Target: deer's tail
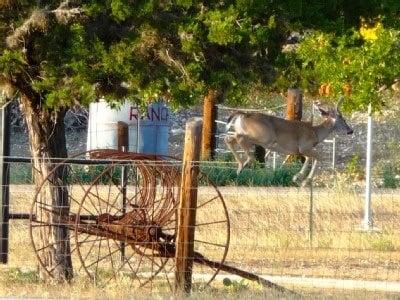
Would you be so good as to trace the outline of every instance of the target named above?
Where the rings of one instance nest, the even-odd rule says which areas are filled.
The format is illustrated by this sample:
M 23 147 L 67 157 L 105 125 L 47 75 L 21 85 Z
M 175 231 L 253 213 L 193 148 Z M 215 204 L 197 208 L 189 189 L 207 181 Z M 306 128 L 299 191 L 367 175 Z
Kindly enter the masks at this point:
M 242 112 L 238 111 L 231 113 L 227 120 L 226 129 L 226 131 L 230 131 L 229 130 L 233 125 L 236 119 L 239 115 L 243 114 Z

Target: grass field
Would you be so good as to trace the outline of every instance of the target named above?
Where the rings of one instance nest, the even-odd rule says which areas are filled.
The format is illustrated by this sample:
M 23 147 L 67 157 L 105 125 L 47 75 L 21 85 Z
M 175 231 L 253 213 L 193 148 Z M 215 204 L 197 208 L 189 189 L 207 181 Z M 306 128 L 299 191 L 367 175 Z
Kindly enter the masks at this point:
M 400 193 L 396 190 L 383 190 L 373 195 L 373 208 L 376 231 L 368 232 L 360 230 L 363 210 L 363 195 L 343 190 L 318 189 L 314 191 L 314 211 L 312 221 L 312 234 L 310 230 L 309 195 L 308 190 L 293 188 L 268 188 L 220 187 L 228 208 L 231 226 L 231 238 L 229 252 L 226 260 L 229 264 L 260 274 L 294 276 L 304 276 L 314 278 L 330 278 L 387 281 L 400 281 Z M 56 297 L 61 294 L 74 297 L 105 296 L 113 298 L 131 295 L 129 282 L 125 279 L 104 284 L 94 285 L 82 275 L 72 285 L 52 286 L 41 283 L 37 275 L 37 261 L 30 245 L 28 229 L 28 221 L 11 221 L 10 230 L 10 264 L 0 267 L 0 295 L 39 296 Z M 271 291 L 261 290 L 258 286 L 245 281 L 239 281 L 230 286 L 224 286 L 217 281 L 210 290 L 194 293 L 194 298 L 265 298 L 277 296 Z M 26 185 L 13 185 L 10 189 L 12 199 L 11 212 L 28 212 L 34 193 L 33 187 Z M 324 295 L 335 295 L 340 298 L 399 297 L 396 294 L 360 291 L 336 290 L 324 290 Z M 217 240 L 225 240 L 224 230 L 226 225 L 222 223 L 197 232 L 197 239 L 206 240 L 212 237 Z M 198 220 L 218 220 L 223 215 L 218 204 L 212 204 L 212 208 L 205 206 L 198 214 Z M 217 259 L 221 255 L 219 249 L 202 245 L 195 249 L 212 259 Z M 210 188 L 202 187 L 199 191 L 199 203 L 204 203 L 214 195 Z M 310 290 L 300 286 L 290 287 L 307 295 L 316 296 L 321 295 L 317 288 Z M 140 296 L 154 298 L 156 295 L 145 292 Z M 162 297 L 161 291 L 157 296 Z

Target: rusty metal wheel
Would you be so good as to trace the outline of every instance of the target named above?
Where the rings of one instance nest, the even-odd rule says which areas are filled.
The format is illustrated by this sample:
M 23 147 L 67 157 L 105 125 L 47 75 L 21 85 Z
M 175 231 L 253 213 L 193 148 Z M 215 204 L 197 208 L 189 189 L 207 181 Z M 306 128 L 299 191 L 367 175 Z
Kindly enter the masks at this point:
M 58 267 L 62 264 L 64 259 L 71 259 L 74 255 L 76 250 L 76 246 L 73 239 L 70 238 L 70 230 L 74 224 L 73 220 L 79 206 L 80 198 L 84 195 L 85 191 L 84 185 L 77 182 L 71 184 L 70 180 L 73 172 L 77 172 L 80 170 L 73 170 L 70 164 L 63 162 L 57 164 L 47 175 L 36 192 L 31 206 L 30 215 L 30 225 L 29 227 L 31 242 L 41 268 L 41 270 L 48 274 L 43 276 L 57 277 Z M 63 199 L 64 205 L 60 206 L 51 205 L 53 199 L 50 199 L 49 189 L 55 189 L 58 194 L 62 193 L 65 199 Z M 65 257 L 52 257 L 50 250 L 65 246 L 70 247 L 70 254 Z M 54 236 L 50 233 L 58 229 L 65 230 L 66 240 L 55 241 Z M 62 182 L 54 180 L 54 175 L 58 172 L 59 178 L 62 178 Z M 76 260 L 72 259 L 72 265 L 75 267 Z M 54 261 L 50 263 L 49 258 Z M 64 210 L 69 207 L 67 211 Z
M 89 172 L 84 181 L 71 181 L 74 170 L 68 161 L 58 164 L 46 178 L 37 192 L 31 208 L 30 229 L 32 243 L 40 264 L 44 267 L 47 273 L 53 276 L 56 268 L 47 268 L 48 262 L 43 257 L 45 252 L 60 245 L 50 239 L 43 238 L 53 229 L 62 227 L 69 232 L 69 239 L 75 275 L 81 270 L 94 280 L 102 283 L 106 283 L 116 278 L 125 278 L 131 282 L 133 287 L 163 287 L 172 289 L 175 266 L 175 240 L 177 229 L 177 216 L 179 203 L 180 175 L 180 162 L 163 158 L 109 150 L 89 152 L 91 156 L 100 159 L 109 159 L 111 163 L 94 168 L 96 172 Z M 228 213 L 222 195 L 205 174 L 200 173 L 199 178 L 198 204 L 196 211 L 196 217 L 194 249 L 197 254 L 194 258 L 193 275 L 195 286 L 204 286 L 210 283 L 216 276 L 225 260 L 229 246 L 230 230 Z M 42 201 L 44 188 L 61 186 L 52 180 L 52 173 L 64 171 L 66 180 L 62 185 L 67 192 L 65 204 L 70 206 L 68 213 L 60 215 L 54 213 L 57 208 Z M 203 256 L 215 262 L 211 264 L 202 263 Z M 126 173 L 121 178 L 121 170 Z M 54 215 L 49 222 L 49 214 Z
M 77 253 L 83 268 L 89 276 L 96 281 L 107 282 L 115 278 L 123 276 L 132 278 L 133 285 L 140 287 L 153 282 L 154 278 L 161 272 L 165 272 L 165 266 L 167 262 L 173 255 L 173 244 L 176 230 L 174 225 L 170 226 L 176 219 L 176 215 L 178 203 L 177 170 L 172 164 L 161 161 L 135 161 L 127 164 L 114 163 L 108 166 L 89 186 L 79 206 L 75 224 L 75 241 L 78 246 Z M 122 185 L 116 179 L 122 167 L 128 168 L 126 185 Z M 126 208 L 122 204 L 124 194 L 126 198 Z M 170 278 L 166 276 L 167 281 L 170 285 Z M 89 214 L 89 218 L 83 216 Z M 170 247 L 170 253 L 166 248 Z
M 85 271 L 92 279 L 107 282 L 115 278 L 127 277 L 131 279 L 134 287 L 163 287 L 173 289 L 173 281 L 175 266 L 175 240 L 177 228 L 177 216 L 179 201 L 179 190 L 180 172 L 173 162 L 166 160 L 151 161 L 139 160 L 130 162 L 130 171 L 127 182 L 126 193 L 128 204 L 126 211 L 122 211 L 120 203 L 124 190 L 112 179 L 121 167 L 118 163 L 111 165 L 92 182 L 80 204 L 75 225 L 75 236 L 78 256 Z M 195 251 L 202 253 L 220 264 L 224 262 L 228 249 L 230 233 L 228 212 L 222 197 L 218 190 L 209 180 L 206 175 L 201 173 L 199 180 L 202 186 L 199 191 L 195 234 L 196 238 L 194 246 Z M 209 284 L 219 272 L 218 264 L 215 268 L 200 264 L 193 264 L 193 279 L 200 287 Z M 88 220 L 82 220 L 83 213 L 94 216 Z M 121 159 L 122 155 L 113 156 L 113 159 Z M 81 241 L 92 241 L 81 246 Z

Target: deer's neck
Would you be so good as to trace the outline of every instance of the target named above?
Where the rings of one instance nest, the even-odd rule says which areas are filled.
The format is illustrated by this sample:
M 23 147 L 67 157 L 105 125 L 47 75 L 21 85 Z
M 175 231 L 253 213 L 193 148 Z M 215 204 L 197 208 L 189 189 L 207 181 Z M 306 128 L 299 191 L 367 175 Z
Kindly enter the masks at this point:
M 319 125 L 313 127 L 315 133 L 319 143 L 326 139 L 334 129 L 334 124 L 335 126 L 334 120 L 330 119 L 328 119 Z

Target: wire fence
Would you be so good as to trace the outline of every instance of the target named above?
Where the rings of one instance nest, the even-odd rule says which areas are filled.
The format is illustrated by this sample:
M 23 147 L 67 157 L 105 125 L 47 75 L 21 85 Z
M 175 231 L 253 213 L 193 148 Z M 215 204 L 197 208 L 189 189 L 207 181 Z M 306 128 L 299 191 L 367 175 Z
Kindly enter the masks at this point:
M 334 291 L 355 290 L 382 292 L 400 292 L 400 286 L 400 192 L 400 148 L 399 143 L 400 127 L 397 121 L 375 120 L 374 137 L 372 208 L 373 226 L 370 231 L 363 228 L 365 185 L 365 142 L 366 120 L 360 117 L 349 120 L 355 131 L 354 137 L 334 136 L 330 142 L 322 144 L 320 150 L 323 155 L 312 188 L 300 188 L 291 180 L 301 167 L 301 163 L 281 164 L 283 157 L 277 155 L 264 165 L 253 164 L 237 175 L 237 167 L 221 139 L 225 133 L 225 116 L 221 113 L 217 161 L 198 162 L 200 169 L 207 175 L 199 178 L 197 219 L 195 251 L 214 261 L 221 261 L 230 242 L 225 262 L 230 266 L 249 271 L 296 291 L 307 289 L 314 292 L 321 289 Z M 104 236 L 98 232 L 101 222 L 119 222 L 123 211 L 140 211 L 133 199 L 144 197 L 147 208 L 135 216 L 136 228 L 146 233 L 153 229 L 167 245 L 173 244 L 177 209 L 179 185 L 175 180 L 179 177 L 180 161 L 171 161 L 163 167 L 159 162 L 148 162 L 150 181 L 140 176 L 135 168 L 126 169 L 118 161 L 107 164 L 68 164 L 68 180 L 63 185 L 74 199 L 71 208 L 74 217 L 67 220 L 58 220 L 56 225 L 70 227 L 70 238 L 75 250 L 84 244 L 80 256 L 73 253 L 74 272 L 94 277 L 106 284 L 109 278 L 141 278 L 135 285 L 140 285 L 152 277 L 163 278 L 164 285 L 173 286 L 174 259 L 155 255 L 165 250 L 155 249 L 156 243 L 125 239 L 127 232 Z M 38 191 L 33 185 L 31 164 L 27 162 L 9 162 L 10 182 L 10 214 L 16 218 L 9 220 L 9 261 L 6 270 L 21 270 L 30 274 L 37 274 L 38 256 L 29 245 L 32 230 L 26 217 L 38 203 L 32 205 Z M 216 282 L 223 282 L 234 290 L 248 289 L 248 283 L 227 272 L 220 272 Z M 205 283 L 216 270 L 200 264 L 193 270 L 194 281 Z M 164 230 L 151 227 L 147 221 L 154 221 L 154 214 L 163 222 Z M 85 225 L 78 230 L 76 217 L 80 212 Z M 119 217 L 100 219 L 100 215 L 110 212 Z M 124 208 L 122 193 L 128 194 L 128 205 Z M 174 200 L 167 205 L 163 205 L 171 196 Z M 35 247 L 44 251 L 43 245 Z M 179 140 L 184 139 L 181 131 Z M 130 227 L 120 223 L 123 228 Z M 32 235 L 41 236 L 40 232 Z
M 362 228 L 364 192 L 344 183 L 331 187 L 314 188 L 311 195 L 309 188 L 299 188 L 295 186 L 259 186 L 252 180 L 243 184 L 234 180 L 222 185 L 217 182 L 228 173 L 235 173 L 237 167 L 231 163 L 198 162 L 200 168 L 208 177 L 199 177 L 197 221 L 195 236 L 195 251 L 214 261 L 220 261 L 229 242 L 229 250 L 225 259 L 228 265 L 261 275 L 274 282 L 296 291 L 327 289 L 331 291 L 359 290 L 381 292 L 398 292 L 400 285 L 400 225 L 398 217 L 400 213 L 400 194 L 398 189 L 374 189 L 372 196 L 374 230 L 366 231 Z M 96 236 L 95 229 L 99 231 L 101 220 L 94 219 L 105 213 L 121 217 L 122 202 L 121 175 L 123 165 L 117 163 L 109 165 L 85 165 L 68 164 L 68 182 L 65 186 L 72 197 L 71 215 L 89 215 L 80 231 L 72 230 L 70 236 L 73 250 L 80 246 L 80 257 L 74 252 L 72 256 L 75 272 L 82 275 L 96 274 L 96 280 L 107 283 L 109 278 L 119 272 L 118 278 L 134 273 L 142 279 L 138 286 L 155 273 L 159 274 L 153 284 L 162 279 L 166 286 L 173 285 L 174 261 L 170 258 L 150 257 L 162 250 L 144 246 L 148 241 L 135 241 L 136 247 L 129 247 L 129 238 L 122 241 L 126 243 L 124 254 L 126 263 L 121 263 L 121 241 L 115 231 L 113 236 Z M 146 178 L 139 176 L 133 167 L 127 174 L 128 213 L 134 211 L 138 195 L 153 202 L 146 202 L 143 213 L 149 221 L 154 214 L 165 224 L 163 241 L 169 237 L 173 240 L 179 186 L 171 171 L 171 163 L 147 162 L 153 172 L 155 186 L 145 185 Z M 29 163 L 9 163 L 10 177 L 10 213 L 16 215 L 33 211 L 38 217 L 39 213 L 36 209 L 45 207 L 33 203 L 36 195 Z M 9 244 L 10 248 L 8 270 L 18 269 L 36 274 L 38 264 L 37 255 L 29 245 L 32 230 L 27 219 L 12 219 L 10 223 Z M 232 287 L 245 288 L 248 284 L 232 274 L 221 271 L 216 282 L 223 280 Z M 194 282 L 205 282 L 215 270 L 198 264 L 193 273 Z M 76 228 L 76 218 L 70 223 L 60 219 L 58 223 Z M 152 225 L 133 221 L 139 229 L 149 229 Z M 218 184 L 215 189 L 206 178 L 211 178 Z M 173 169 L 179 171 L 179 162 L 172 162 Z M 169 197 L 176 198 L 167 205 L 162 205 Z M 119 222 L 108 215 L 106 222 Z M 136 217 L 143 221 L 140 212 Z M 165 186 L 168 179 L 170 190 Z M 36 250 L 45 247 L 36 245 Z M 37 239 L 40 235 L 34 232 Z

